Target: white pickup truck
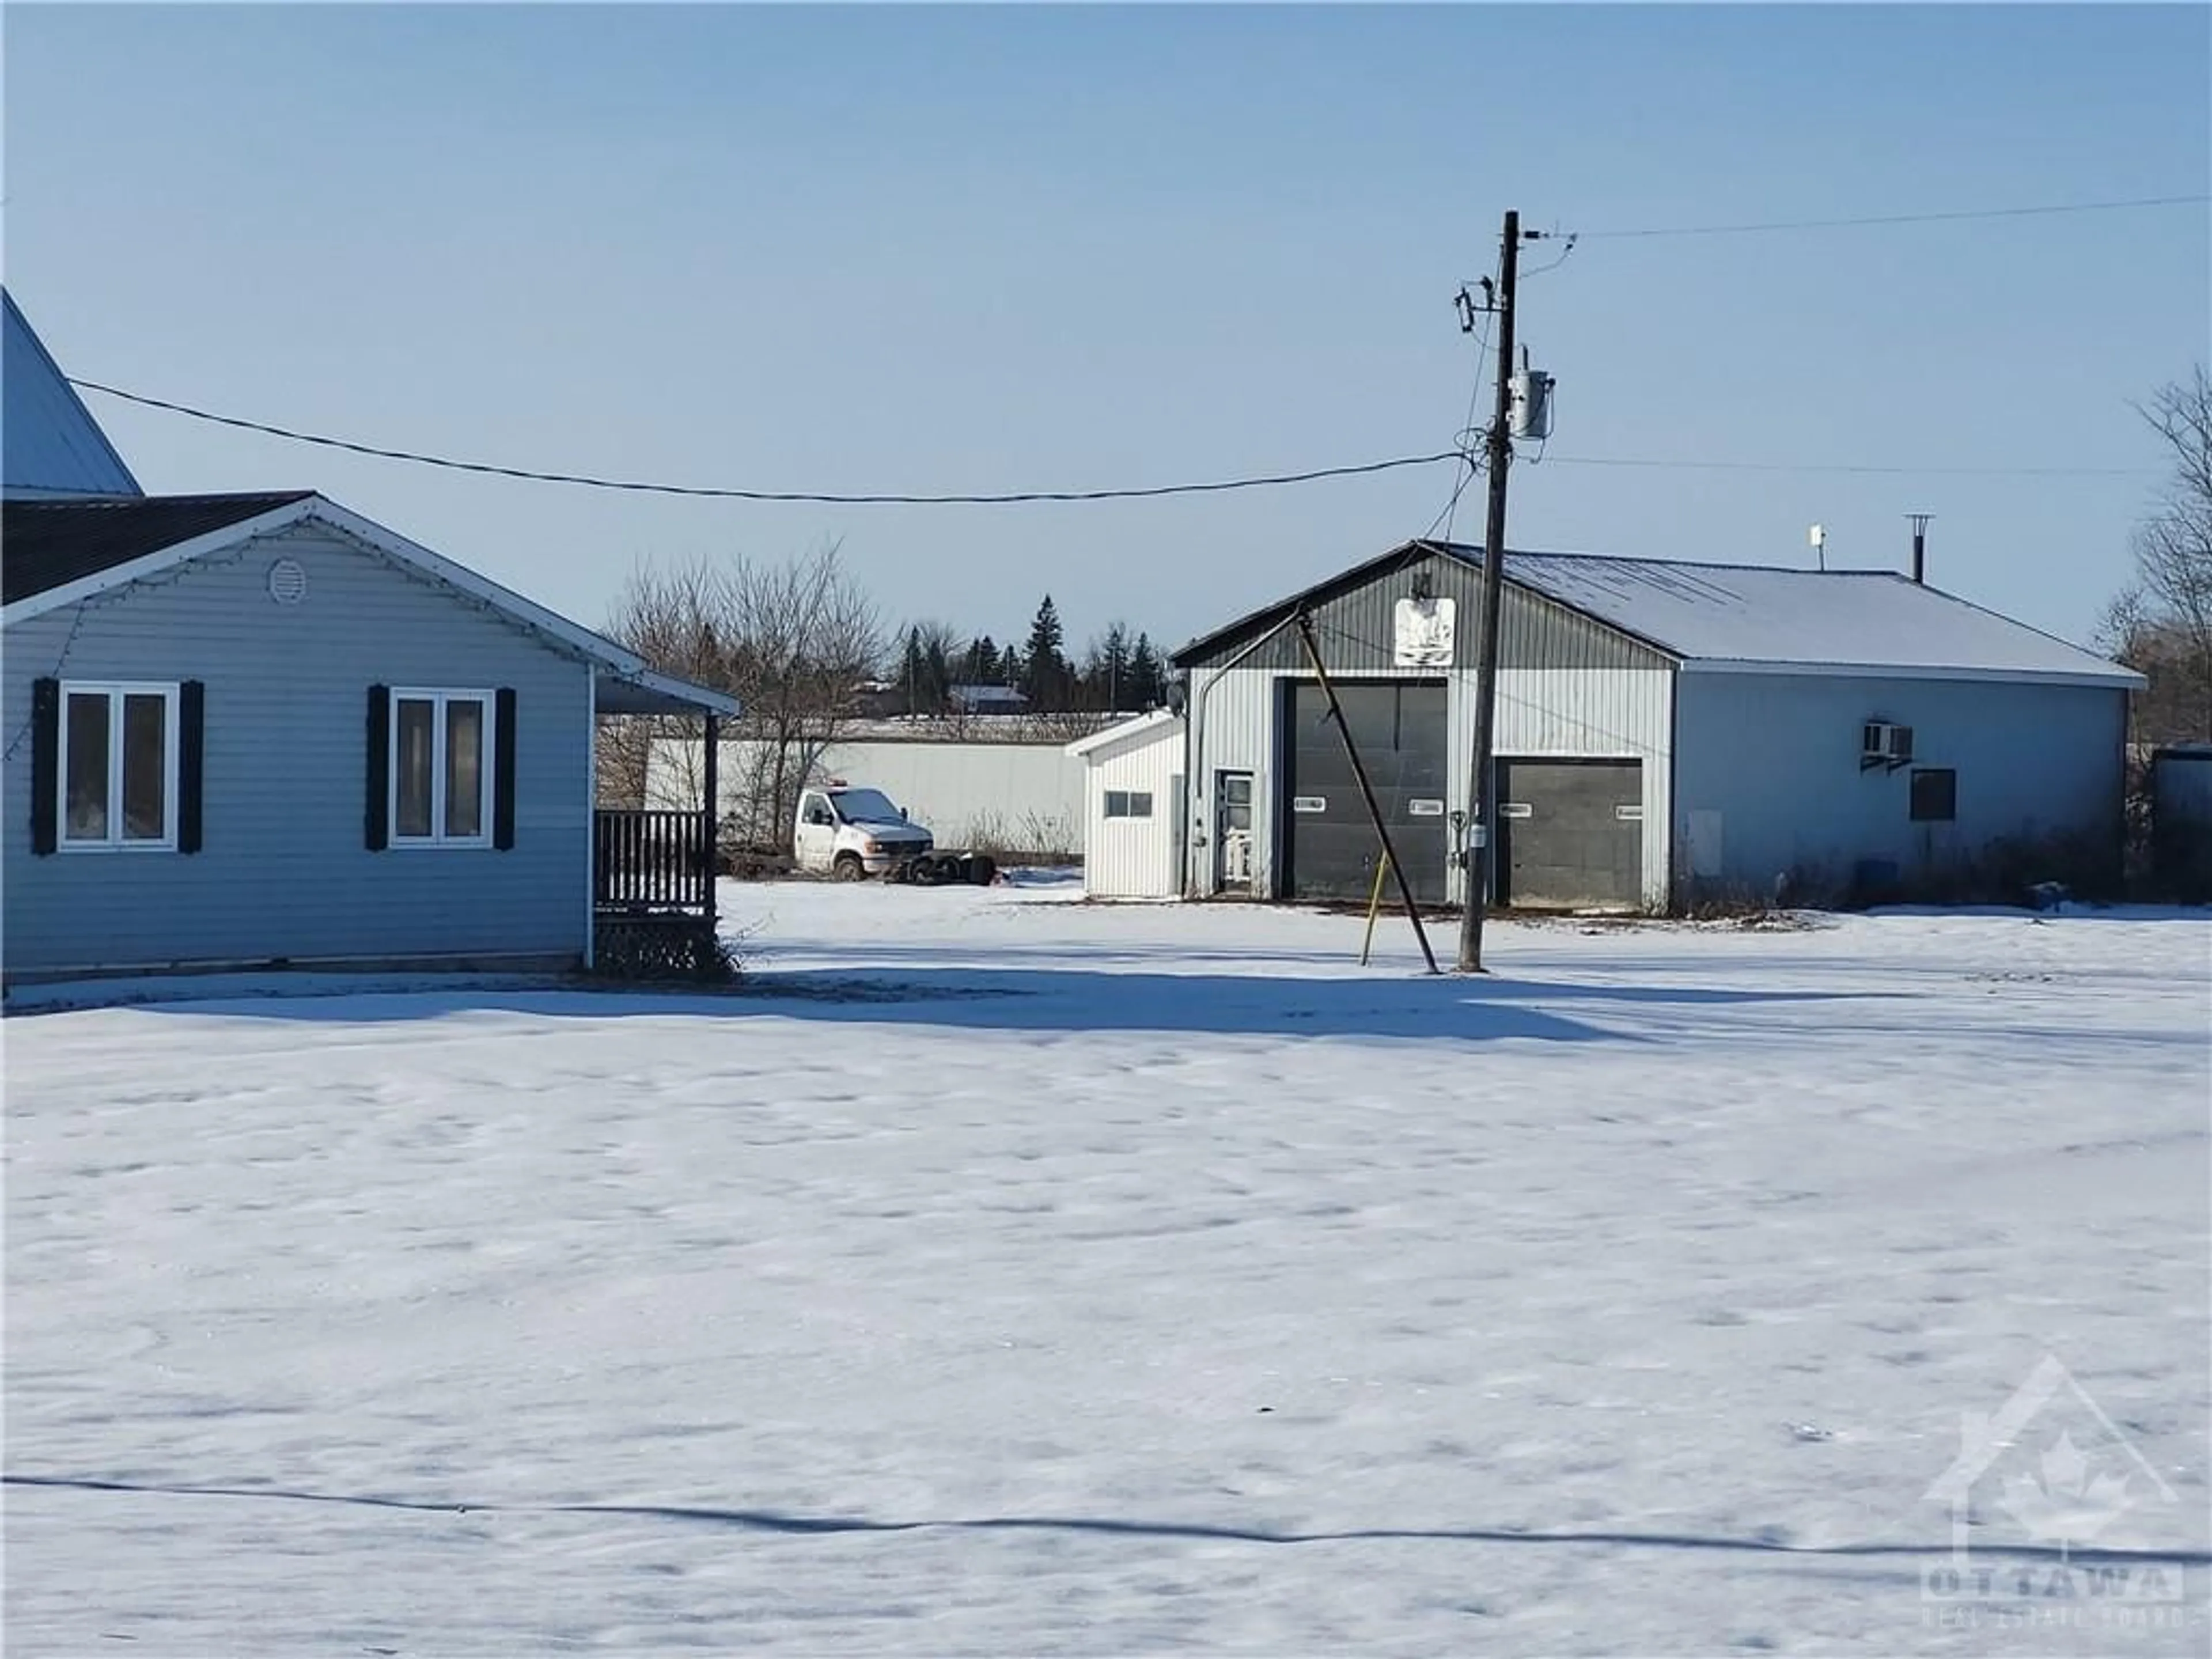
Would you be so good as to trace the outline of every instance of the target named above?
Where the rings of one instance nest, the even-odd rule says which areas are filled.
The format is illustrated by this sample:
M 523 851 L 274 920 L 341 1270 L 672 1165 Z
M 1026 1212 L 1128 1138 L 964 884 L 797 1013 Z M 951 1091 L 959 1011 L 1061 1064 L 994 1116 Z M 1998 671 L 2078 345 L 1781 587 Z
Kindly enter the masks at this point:
M 965 882 L 988 885 L 995 877 L 995 862 L 989 856 L 964 852 L 938 853 L 931 831 L 914 823 L 880 790 L 833 782 L 802 790 L 798 805 L 793 838 L 794 862 L 800 872 L 852 881 L 872 876 L 927 884 Z

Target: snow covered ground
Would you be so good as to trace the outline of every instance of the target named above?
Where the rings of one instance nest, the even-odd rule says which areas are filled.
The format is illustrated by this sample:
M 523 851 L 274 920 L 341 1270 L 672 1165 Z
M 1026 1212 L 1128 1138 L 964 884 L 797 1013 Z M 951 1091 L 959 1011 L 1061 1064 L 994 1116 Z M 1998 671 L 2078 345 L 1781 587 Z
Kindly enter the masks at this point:
M 1801 929 L 1499 927 L 1488 981 L 1426 981 L 1398 921 L 1360 970 L 1358 919 L 1240 908 L 1090 907 L 1047 882 L 988 890 L 731 885 L 761 984 L 734 997 L 450 988 L 265 999 L 204 985 L 198 1000 L 24 1017 L 7 1022 L 6 1632 L 10 1654 L 466 1654 L 769 1647 L 798 1653 L 2200 1653 L 2205 1650 L 2212 928 L 2200 915 L 1877 915 Z M 1999 1420 L 1962 1499 L 1981 1587 L 1943 1578 L 1953 1513 L 1929 1489 L 1960 1455 L 1966 1413 Z M 2081 1385 L 2013 1397 L 2050 1355 Z

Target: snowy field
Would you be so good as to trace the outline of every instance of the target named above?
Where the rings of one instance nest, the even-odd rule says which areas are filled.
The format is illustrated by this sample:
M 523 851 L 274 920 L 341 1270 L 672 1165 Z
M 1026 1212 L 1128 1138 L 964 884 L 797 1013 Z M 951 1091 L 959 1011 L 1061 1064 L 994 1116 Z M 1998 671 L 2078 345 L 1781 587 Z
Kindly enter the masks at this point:
M 2211 928 L 2199 914 L 1878 915 L 1792 930 L 1499 927 L 1489 981 L 1425 981 L 1400 921 L 1361 970 L 1357 918 L 1231 908 L 1087 907 L 1049 882 L 990 890 L 729 885 L 760 978 L 735 997 L 453 988 L 265 998 L 211 984 L 199 1000 L 7 1021 L 6 1632 L 9 1655 L 507 1654 L 761 1648 L 795 1654 L 2203 1653 L 2206 1648 Z M 1963 1414 L 1996 1416 L 1959 1511 L 1982 1589 L 1944 1578 L 1954 1511 L 1929 1489 L 1961 1455 Z M 2007 1403 L 2051 1356 L 2081 1385 Z

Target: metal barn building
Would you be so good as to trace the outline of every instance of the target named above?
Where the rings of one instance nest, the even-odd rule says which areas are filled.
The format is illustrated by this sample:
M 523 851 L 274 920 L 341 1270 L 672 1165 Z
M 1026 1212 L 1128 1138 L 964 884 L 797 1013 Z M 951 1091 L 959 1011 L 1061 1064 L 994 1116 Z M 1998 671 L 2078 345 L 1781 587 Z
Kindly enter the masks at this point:
M 2142 677 L 2063 641 L 1895 573 L 1811 571 L 1581 555 L 1511 553 L 1504 568 L 1496 714 L 1499 833 L 1492 902 L 1536 907 L 1660 908 L 1723 893 L 1770 895 L 1784 878 L 1808 894 L 1956 866 L 2001 840 L 2058 843 L 2118 862 L 2128 695 Z M 1188 678 L 1184 890 L 1189 896 L 1364 901 L 1374 881 L 1377 842 L 1294 620 L 1307 613 L 1413 891 L 1424 902 L 1458 904 L 1476 700 L 1481 550 L 1415 541 L 1243 617 L 1174 653 Z

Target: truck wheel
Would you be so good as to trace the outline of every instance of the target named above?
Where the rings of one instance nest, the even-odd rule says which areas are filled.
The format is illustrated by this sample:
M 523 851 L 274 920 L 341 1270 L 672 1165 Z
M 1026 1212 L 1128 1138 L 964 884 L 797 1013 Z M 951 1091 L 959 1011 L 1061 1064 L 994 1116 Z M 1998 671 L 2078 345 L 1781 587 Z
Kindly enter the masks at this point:
M 994 859 L 988 854 L 973 854 L 967 865 L 967 878 L 973 885 L 985 886 L 993 884 L 997 869 Z
M 848 852 L 838 854 L 834 860 L 831 872 L 833 880 L 843 882 L 854 882 L 863 879 L 865 870 L 861 860 L 858 855 Z
M 917 884 L 934 886 L 942 880 L 942 872 L 938 860 L 934 857 L 926 855 L 913 861 L 910 866 L 912 878 Z

